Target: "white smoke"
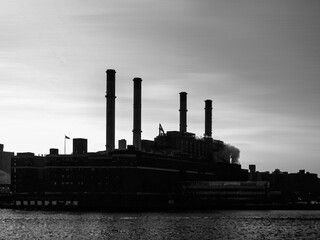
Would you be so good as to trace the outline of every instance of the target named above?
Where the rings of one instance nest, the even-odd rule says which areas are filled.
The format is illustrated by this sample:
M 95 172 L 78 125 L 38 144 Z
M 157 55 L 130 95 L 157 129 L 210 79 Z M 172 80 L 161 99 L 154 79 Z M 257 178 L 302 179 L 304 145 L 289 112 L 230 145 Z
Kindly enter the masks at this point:
M 218 156 L 218 161 L 224 162 L 227 163 L 236 164 L 240 164 L 239 161 L 240 154 L 240 150 L 237 148 L 229 144 L 224 144 L 223 148 L 219 151 Z

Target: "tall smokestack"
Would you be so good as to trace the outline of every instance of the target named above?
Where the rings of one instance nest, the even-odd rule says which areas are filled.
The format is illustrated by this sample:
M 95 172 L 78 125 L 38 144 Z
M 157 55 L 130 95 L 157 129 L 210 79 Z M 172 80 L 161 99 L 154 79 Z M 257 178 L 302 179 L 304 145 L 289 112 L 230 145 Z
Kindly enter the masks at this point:
M 187 93 L 185 92 L 180 92 L 180 111 L 180 133 L 186 133 L 187 131 Z
M 107 153 L 114 151 L 115 147 L 115 97 L 116 99 L 115 92 L 115 75 L 116 71 L 112 69 L 108 69 L 106 72 L 107 83 L 106 96 L 107 105 L 106 108 L 106 149 Z
M 142 79 L 140 78 L 135 78 L 133 79 L 134 85 L 134 103 L 133 107 L 134 109 L 133 132 L 133 144 L 135 148 L 136 149 L 141 150 L 141 104 L 141 85 Z
M 205 100 L 205 132 L 204 136 L 208 138 L 211 138 L 212 136 L 212 100 Z

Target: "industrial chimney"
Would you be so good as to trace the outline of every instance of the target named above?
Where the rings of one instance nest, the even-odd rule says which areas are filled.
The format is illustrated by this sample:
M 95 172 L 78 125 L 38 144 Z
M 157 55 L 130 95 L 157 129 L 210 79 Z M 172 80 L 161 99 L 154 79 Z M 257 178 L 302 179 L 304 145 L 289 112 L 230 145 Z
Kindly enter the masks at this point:
M 107 83 L 106 96 L 105 95 L 107 104 L 106 109 L 106 149 L 107 153 L 114 151 L 115 147 L 115 97 L 116 99 L 115 92 L 115 75 L 116 71 L 112 69 L 108 69 L 106 72 Z
M 134 85 L 134 102 L 133 106 L 134 110 L 133 123 L 133 145 L 137 150 L 141 150 L 141 104 L 141 85 L 142 79 L 140 78 L 135 78 L 133 79 Z
M 180 133 L 182 133 L 182 134 L 187 132 L 187 93 L 185 92 L 180 92 L 180 111 Z
M 211 138 L 212 136 L 212 100 L 205 100 L 205 132 L 204 136 L 208 138 Z

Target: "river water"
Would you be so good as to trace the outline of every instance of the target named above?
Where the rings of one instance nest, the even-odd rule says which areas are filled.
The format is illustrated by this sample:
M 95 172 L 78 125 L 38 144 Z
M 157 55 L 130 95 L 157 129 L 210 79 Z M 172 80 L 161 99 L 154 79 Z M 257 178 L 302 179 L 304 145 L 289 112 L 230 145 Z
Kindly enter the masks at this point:
M 59 212 L 29 211 L 2 209 L 0 211 L 0 239 L 153 239 L 151 240 L 160 239 L 320 239 L 320 211 L 230 211 L 187 212 L 183 213 L 155 212 L 149 213 L 108 213 L 86 212 Z

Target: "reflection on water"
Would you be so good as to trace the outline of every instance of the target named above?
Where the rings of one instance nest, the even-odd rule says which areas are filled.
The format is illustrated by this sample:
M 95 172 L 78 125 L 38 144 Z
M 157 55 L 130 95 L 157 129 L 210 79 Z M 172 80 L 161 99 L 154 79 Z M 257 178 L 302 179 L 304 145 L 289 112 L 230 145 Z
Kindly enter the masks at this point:
M 320 239 L 320 211 L 222 211 L 202 212 L 180 213 L 129 213 L 61 212 L 19 211 L 3 209 L 0 212 L 0 239 L 154 239 L 265 239 Z

